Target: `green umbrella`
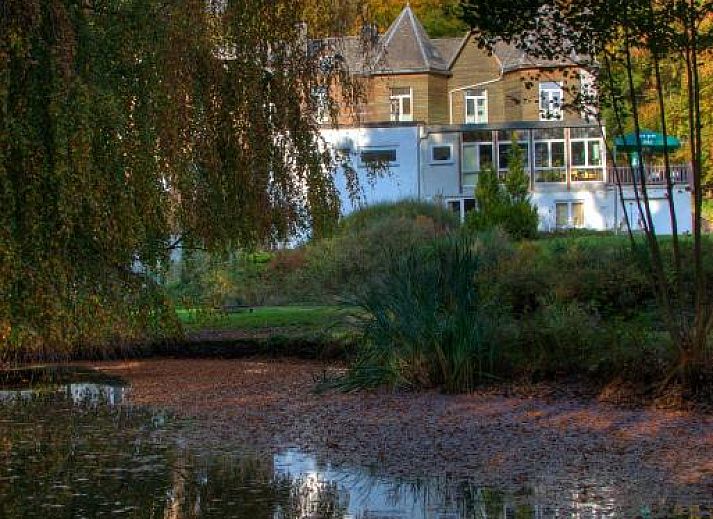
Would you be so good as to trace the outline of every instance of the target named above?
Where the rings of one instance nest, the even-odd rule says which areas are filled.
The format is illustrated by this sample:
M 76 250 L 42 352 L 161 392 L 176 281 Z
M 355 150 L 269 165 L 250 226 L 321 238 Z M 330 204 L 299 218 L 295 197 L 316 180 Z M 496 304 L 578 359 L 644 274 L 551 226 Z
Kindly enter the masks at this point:
M 641 146 L 644 153 L 664 153 L 664 139 L 662 134 L 648 130 L 641 130 L 640 133 Z M 635 133 L 630 133 L 623 136 L 617 136 L 615 139 L 615 147 L 617 152 L 632 153 L 636 153 L 638 150 L 636 135 Z M 674 151 L 681 148 L 681 141 L 677 138 L 669 135 L 666 140 L 669 151 Z

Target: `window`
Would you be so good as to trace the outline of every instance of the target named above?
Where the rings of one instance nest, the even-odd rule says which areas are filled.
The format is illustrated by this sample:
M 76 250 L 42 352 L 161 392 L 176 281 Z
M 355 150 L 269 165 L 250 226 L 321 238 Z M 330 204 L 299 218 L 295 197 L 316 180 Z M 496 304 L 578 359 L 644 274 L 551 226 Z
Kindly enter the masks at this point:
M 487 90 L 466 90 L 465 95 L 465 124 L 471 124 L 488 123 L 488 113 Z
M 596 85 L 596 79 L 594 75 L 586 70 L 580 70 L 580 101 L 582 118 L 587 121 L 591 121 L 595 119 L 598 112 L 597 107 L 598 93 Z
M 462 198 L 460 199 L 453 199 L 445 201 L 448 208 L 450 210 L 460 217 L 461 221 L 463 221 L 468 213 L 476 209 L 475 198 Z
M 372 149 L 362 150 L 360 153 L 360 162 L 363 167 L 387 167 L 395 164 L 397 156 L 396 149 L 390 148 L 392 149 Z
M 571 134 L 570 153 L 572 169 L 572 181 L 603 181 L 603 167 L 604 163 L 602 138 L 599 135 L 599 130 L 595 128 L 571 128 Z
M 493 167 L 493 146 L 492 142 L 483 142 L 479 143 L 463 143 L 462 174 L 462 182 L 463 186 L 474 186 L 476 183 L 477 173 L 486 169 Z
M 563 89 L 561 83 L 551 82 L 544 82 L 539 84 L 539 102 L 540 120 L 562 120 L 563 116 Z
M 580 228 L 584 227 L 584 203 L 580 201 L 574 201 L 570 202 L 557 202 L 555 206 L 555 224 L 558 229 L 576 228 Z
M 412 102 L 412 89 L 409 87 L 400 87 L 390 89 L 391 121 L 413 121 Z
M 535 182 L 566 182 L 566 170 L 565 151 L 564 128 L 552 128 L 554 129 L 533 130 L 534 150 Z
M 485 130 L 479 131 L 463 132 L 462 160 L 462 165 L 461 169 L 462 177 L 462 186 L 469 187 L 475 186 L 477 178 L 477 173 L 494 166 L 494 156 L 493 135 L 492 131 Z
M 431 162 L 434 163 L 444 164 L 448 164 L 453 162 L 452 155 L 452 145 L 437 145 L 431 147 Z
M 328 87 L 323 85 L 312 88 L 312 97 L 315 108 L 315 117 L 318 124 L 327 124 L 330 120 L 330 103 Z
M 504 179 L 509 166 L 509 157 L 511 148 L 513 144 L 513 138 L 521 149 L 523 166 L 526 172 L 529 170 L 530 157 L 529 156 L 529 131 L 525 130 L 510 131 L 506 130 L 501 130 L 498 135 L 499 139 L 498 150 L 498 167 L 500 179 Z

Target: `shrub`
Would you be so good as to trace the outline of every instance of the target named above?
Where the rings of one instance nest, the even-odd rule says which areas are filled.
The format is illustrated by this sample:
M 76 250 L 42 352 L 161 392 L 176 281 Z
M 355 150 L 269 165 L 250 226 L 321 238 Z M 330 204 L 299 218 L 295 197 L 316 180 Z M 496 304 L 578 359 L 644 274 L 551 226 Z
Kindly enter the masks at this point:
M 508 171 L 504 186 L 500 184 L 497 173 L 492 169 L 487 169 L 481 172 L 475 192 L 477 210 L 469 213 L 464 227 L 471 232 L 478 232 L 491 229 L 495 227 L 501 227 L 514 239 L 518 240 L 536 237 L 539 219 L 536 208 L 531 204 L 529 194 L 529 181 L 524 169 L 522 159 L 522 152 L 518 146 L 512 146 L 510 151 Z
M 272 262 L 288 263 L 287 257 L 301 257 L 292 269 L 277 270 L 271 263 L 264 272 L 263 281 L 265 289 L 269 294 L 268 299 L 273 303 L 313 302 L 326 303 L 351 297 L 366 286 L 380 283 L 385 274 L 385 268 L 392 258 L 401 256 L 413 248 L 429 242 L 456 229 L 459 224 L 457 217 L 442 207 L 426 202 L 403 201 L 398 203 L 373 205 L 345 217 L 331 238 L 315 240 L 296 250 L 282 252 Z
M 393 257 L 382 285 L 367 287 L 356 299 L 365 315 L 363 345 L 343 387 L 348 388 L 373 386 L 383 384 L 408 388 L 440 386 L 449 391 L 469 391 L 476 384 L 493 377 L 502 359 L 499 337 L 503 332 L 503 309 L 492 304 L 479 291 L 473 279 L 483 264 L 477 244 L 466 238 L 448 237 L 411 251 L 400 257 Z

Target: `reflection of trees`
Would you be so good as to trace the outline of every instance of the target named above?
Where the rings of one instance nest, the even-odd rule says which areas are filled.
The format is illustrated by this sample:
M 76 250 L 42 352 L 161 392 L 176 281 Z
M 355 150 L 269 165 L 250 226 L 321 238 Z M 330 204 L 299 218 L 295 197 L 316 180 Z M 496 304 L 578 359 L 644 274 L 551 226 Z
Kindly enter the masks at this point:
M 351 503 L 354 517 L 466 518 L 470 519 L 568 516 L 574 513 L 603 517 L 614 511 L 628 513 L 615 507 L 619 497 L 611 479 L 597 468 L 566 482 L 546 477 L 537 485 L 528 485 L 527 494 L 508 494 L 471 482 L 446 478 L 404 479 L 385 478 L 361 469 L 331 467 L 310 457 L 290 475 L 282 472 L 272 456 L 200 453 L 178 447 L 179 433 L 164 416 L 124 407 L 97 404 L 74 406 L 72 392 L 53 388 L 0 403 L 0 517 L 94 517 L 124 511 L 126 516 L 172 519 L 188 519 L 208 517 L 244 517 L 252 519 L 333 519 L 346 517 Z M 92 397 L 103 392 L 90 391 Z
M 229 456 L 211 457 L 197 456 L 177 447 L 171 432 L 156 430 L 154 416 L 140 410 L 99 405 L 90 399 L 90 406 L 75 406 L 73 391 L 54 388 L 25 398 L 7 401 L 1 406 L 0 438 L 0 517 L 50 516 L 54 518 L 106 515 L 123 511 L 128 517 L 162 517 L 166 519 L 183 519 L 203 517 L 244 517 L 257 519 L 306 518 L 335 518 L 344 516 L 336 484 L 309 478 L 294 479 L 284 475 L 276 475 L 271 457 L 245 456 Z
M 0 411 L 0 440 L 4 446 L 0 456 L 0 466 L 5 477 L 0 482 L 0 517 L 93 517 L 121 510 L 145 511 L 147 515 L 158 511 L 156 497 L 165 493 L 166 467 L 155 462 L 161 450 L 150 441 L 150 431 L 145 429 L 146 415 L 104 406 L 80 407 L 74 405 L 68 392 L 55 391 L 37 394 L 32 398 L 6 402 Z

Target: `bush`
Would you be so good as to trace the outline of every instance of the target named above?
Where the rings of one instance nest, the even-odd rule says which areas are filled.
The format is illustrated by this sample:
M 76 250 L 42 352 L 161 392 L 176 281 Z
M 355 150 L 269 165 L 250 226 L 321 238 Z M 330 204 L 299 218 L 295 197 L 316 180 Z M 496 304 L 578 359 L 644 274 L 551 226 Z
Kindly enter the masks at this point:
M 443 238 L 398 257 L 392 257 L 381 284 L 366 286 L 357 299 L 366 318 L 363 324 L 364 340 L 343 388 L 368 387 L 383 384 L 407 388 L 439 386 L 448 391 L 467 391 L 482 382 L 498 378 L 507 379 L 517 375 L 538 379 L 565 376 L 587 376 L 599 382 L 616 378 L 647 383 L 661 376 L 674 354 L 662 328 L 651 288 L 625 237 L 590 237 L 513 242 L 497 231 L 458 238 Z
M 522 159 L 522 152 L 518 146 L 512 146 L 510 151 L 508 172 L 505 181 L 505 186 L 501 185 L 497 173 L 492 169 L 487 169 L 481 172 L 475 192 L 477 210 L 470 212 L 466 220 L 465 228 L 471 232 L 475 233 L 501 226 L 514 240 L 536 237 L 539 220 L 536 208 L 531 204 L 529 194 L 529 181 L 524 169 Z
M 402 256 L 412 249 L 454 231 L 459 225 L 457 217 L 442 207 L 426 202 L 405 201 L 392 204 L 380 204 L 368 207 L 344 218 L 331 238 L 315 240 L 296 250 L 282 252 L 267 266 L 263 276 L 264 287 L 270 294 L 267 298 L 273 303 L 315 302 L 328 303 L 351 298 L 365 287 L 380 283 L 392 258 Z M 286 258 L 302 257 L 291 270 L 277 271 L 275 262 L 287 263 Z
M 440 386 L 450 392 L 471 390 L 478 383 L 491 379 L 501 368 L 502 354 L 500 336 L 504 333 L 503 308 L 495 305 L 482 295 L 473 279 L 484 263 L 477 244 L 466 238 L 442 238 L 391 260 L 383 284 L 370 286 L 359 295 L 357 302 L 367 317 L 364 323 L 364 340 L 357 359 L 342 387 L 348 388 L 373 386 L 383 384 L 407 388 Z

